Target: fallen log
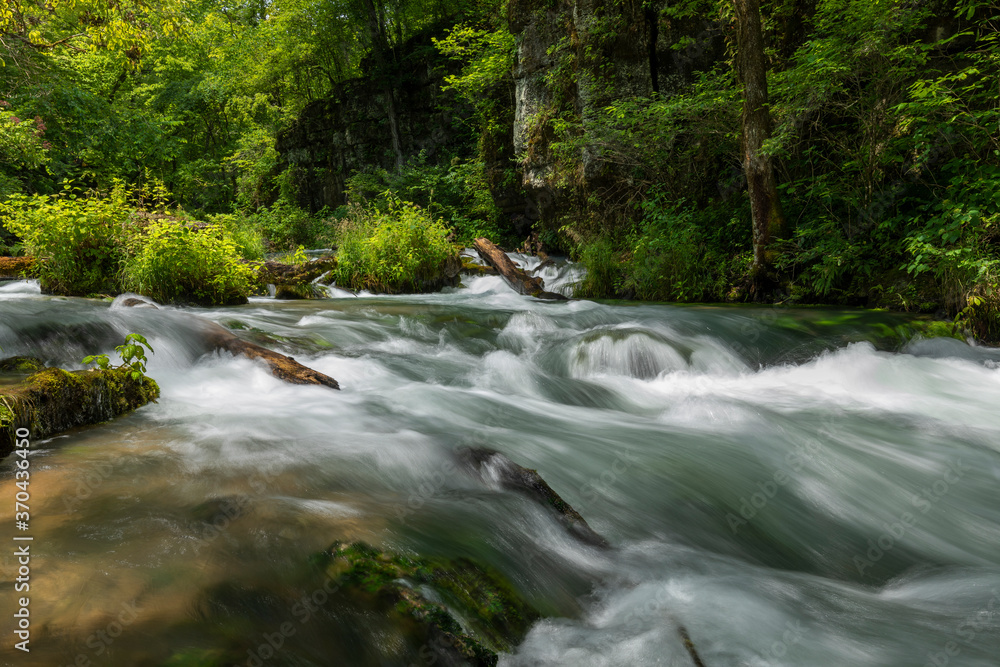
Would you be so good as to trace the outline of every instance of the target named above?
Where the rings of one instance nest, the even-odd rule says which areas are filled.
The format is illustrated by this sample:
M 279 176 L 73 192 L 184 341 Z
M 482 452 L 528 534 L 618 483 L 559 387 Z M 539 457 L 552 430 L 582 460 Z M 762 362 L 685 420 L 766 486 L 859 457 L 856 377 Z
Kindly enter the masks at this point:
M 268 365 L 274 377 L 293 384 L 310 384 L 326 386 L 335 389 L 340 389 L 339 383 L 333 378 L 300 364 L 293 358 L 273 351 L 256 344 L 241 339 L 220 325 L 198 316 L 187 314 L 188 317 L 197 322 L 208 344 L 213 348 L 227 351 L 236 356 L 243 356 L 250 359 L 259 359 Z M 121 302 L 122 307 L 157 307 L 153 304 L 138 298 L 128 297 Z
M 228 351 L 235 356 L 239 355 L 252 359 L 260 359 L 269 366 L 274 377 L 293 384 L 310 384 L 326 386 L 335 389 L 340 389 L 339 383 L 333 378 L 300 364 L 293 358 L 241 339 L 220 325 L 203 319 L 202 325 L 207 341 L 215 348 Z
M 474 245 L 475 249 L 486 262 L 499 273 L 513 290 L 523 295 L 552 300 L 568 300 L 565 296 L 560 294 L 546 291 L 541 278 L 528 276 L 524 271 L 516 267 L 507 255 L 498 247 L 486 238 L 476 238 Z
M 557 518 L 575 537 L 588 544 L 601 547 L 608 547 L 607 541 L 593 530 L 582 516 L 559 496 L 544 480 L 537 471 L 519 465 L 501 453 L 487 448 L 467 448 L 459 451 L 458 456 L 461 463 L 482 479 L 491 479 L 499 482 L 500 486 L 506 489 L 522 493 L 548 507 L 555 513 Z

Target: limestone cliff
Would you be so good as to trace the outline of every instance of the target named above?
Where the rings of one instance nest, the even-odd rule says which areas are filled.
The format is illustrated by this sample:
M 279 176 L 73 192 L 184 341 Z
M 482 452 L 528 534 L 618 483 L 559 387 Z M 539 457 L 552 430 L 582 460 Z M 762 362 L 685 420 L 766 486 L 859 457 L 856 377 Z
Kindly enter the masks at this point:
M 721 27 L 707 20 L 672 21 L 661 16 L 659 5 L 652 7 L 636 1 L 614 2 L 607 0 L 512 0 L 509 6 L 509 24 L 519 38 L 515 66 L 514 148 L 522 163 L 523 184 L 536 209 L 534 216 L 553 221 L 568 213 L 570 191 L 600 193 L 611 178 L 614 167 L 603 161 L 598 141 L 578 155 L 575 173 L 559 173 L 551 147 L 555 138 L 549 121 L 556 118 L 577 118 L 585 133 L 595 113 L 615 100 L 669 93 L 690 80 L 694 73 L 711 65 L 725 52 Z
M 401 47 L 390 72 L 344 81 L 331 96 L 308 104 L 293 126 L 278 137 L 277 148 L 290 175 L 299 205 L 312 211 L 344 204 L 345 181 L 354 171 L 379 167 L 393 170 L 397 159 L 391 139 L 387 87 L 393 90 L 402 158 L 406 160 L 424 151 L 430 161 L 434 161 L 446 153 L 459 153 L 468 149 L 473 142 L 468 127 L 461 122 L 472 112 L 456 100 L 454 95 L 442 89 L 444 78 L 454 66 L 435 49 L 428 33 L 409 41 Z

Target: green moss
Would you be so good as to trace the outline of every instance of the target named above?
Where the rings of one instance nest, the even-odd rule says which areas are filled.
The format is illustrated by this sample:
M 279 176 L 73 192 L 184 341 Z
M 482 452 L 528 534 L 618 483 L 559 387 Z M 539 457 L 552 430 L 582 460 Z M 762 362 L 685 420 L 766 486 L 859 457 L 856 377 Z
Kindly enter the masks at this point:
M 471 258 L 462 256 L 460 259 L 462 264 L 461 269 L 462 273 L 474 275 L 497 275 L 496 270 L 488 266 L 475 263 Z
M 915 337 L 930 338 L 946 337 L 964 341 L 967 335 L 963 327 L 953 322 L 937 320 L 913 320 L 894 327 L 883 323 L 873 323 L 869 340 L 880 349 L 895 350 L 900 348 Z
M 430 633 L 444 633 L 461 656 L 475 664 L 496 664 L 497 652 L 510 650 L 521 640 L 533 621 L 539 617 L 538 612 L 522 600 L 501 576 L 468 559 L 417 558 L 388 554 L 363 543 L 344 545 L 337 543 L 318 562 L 329 576 L 355 595 L 389 604 L 387 611 L 415 621 Z M 419 589 L 425 586 L 434 590 L 446 604 L 430 601 Z M 465 621 L 467 629 L 456 619 L 456 615 Z
M 37 358 L 24 356 L 16 356 L 0 360 L 0 372 L 21 373 L 32 373 L 40 370 L 45 367 L 43 362 Z
M 226 664 L 226 660 L 221 651 L 192 648 L 187 648 L 178 651 L 162 664 L 162 667 L 214 667 Z
M 32 438 L 43 438 L 74 427 L 104 422 L 136 409 L 158 398 L 160 393 L 158 385 L 151 378 L 141 377 L 136 381 L 128 370 L 117 369 L 70 372 L 56 368 L 46 368 L 27 377 L 19 384 L 0 390 L 0 456 L 5 456 L 12 450 L 15 428 L 26 427 L 30 429 Z

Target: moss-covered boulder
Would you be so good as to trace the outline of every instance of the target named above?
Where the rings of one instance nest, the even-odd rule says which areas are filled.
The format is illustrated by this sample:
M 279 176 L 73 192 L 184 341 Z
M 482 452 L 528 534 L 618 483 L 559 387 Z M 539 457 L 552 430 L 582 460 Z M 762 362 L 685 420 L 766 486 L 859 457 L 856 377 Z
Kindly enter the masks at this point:
M 0 383 L 0 456 L 5 456 L 12 452 L 15 430 L 22 427 L 30 428 L 32 439 L 43 438 L 74 427 L 104 422 L 136 409 L 158 398 L 160 390 L 154 380 L 144 377 L 135 380 L 128 370 L 117 369 L 70 372 L 56 368 L 45 368 L 12 382 Z M 23 356 L 0 361 L 0 368 L 14 367 L 13 373 L 23 373 L 30 364 Z
M 328 576 L 339 585 L 342 592 L 360 606 L 389 617 L 409 637 L 411 645 L 421 645 L 433 653 L 441 664 L 497 665 L 498 652 L 510 652 L 523 638 L 533 621 L 539 617 L 538 612 L 523 600 L 501 576 L 466 558 L 414 558 L 386 553 L 363 543 L 347 545 L 336 543 L 322 558 L 322 564 Z
M 22 356 L 15 356 L 0 360 L 0 373 L 25 374 L 33 373 L 41 370 L 45 368 L 44 362 L 34 357 Z
M 33 257 L 0 257 L 0 278 L 16 278 L 27 277 L 35 261 Z
M 297 264 L 288 264 L 276 262 L 266 262 L 261 265 L 258 274 L 260 281 L 265 284 L 273 284 L 276 290 L 275 297 L 279 299 L 302 299 L 321 298 L 327 295 L 313 283 L 333 271 L 337 267 L 336 259 L 332 256 L 325 256 L 320 258 Z

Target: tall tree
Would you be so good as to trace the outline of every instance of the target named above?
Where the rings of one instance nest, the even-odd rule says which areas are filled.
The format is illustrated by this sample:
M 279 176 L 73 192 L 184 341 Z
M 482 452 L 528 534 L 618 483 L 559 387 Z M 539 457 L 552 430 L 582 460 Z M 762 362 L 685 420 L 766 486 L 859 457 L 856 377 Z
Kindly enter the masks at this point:
M 404 163 L 396 105 L 394 78 L 395 59 L 386 30 L 386 14 L 384 5 L 380 2 L 377 6 L 375 0 L 364 0 L 371 51 L 377 70 L 375 76 L 384 79 L 384 95 L 393 151 L 395 156 L 396 170 L 401 171 Z M 402 37 L 400 31 L 397 38 L 401 43 Z
M 761 21 L 759 0 L 734 0 L 737 24 L 736 67 L 744 95 L 742 118 L 741 118 L 743 165 L 747 181 L 752 215 L 754 255 L 752 269 L 752 292 L 755 299 L 761 299 L 770 281 L 769 274 L 773 261 L 772 240 L 786 236 L 786 223 L 782 212 L 772 160 L 763 150 L 764 143 L 771 137 L 772 121 L 768 103 L 767 65 Z

